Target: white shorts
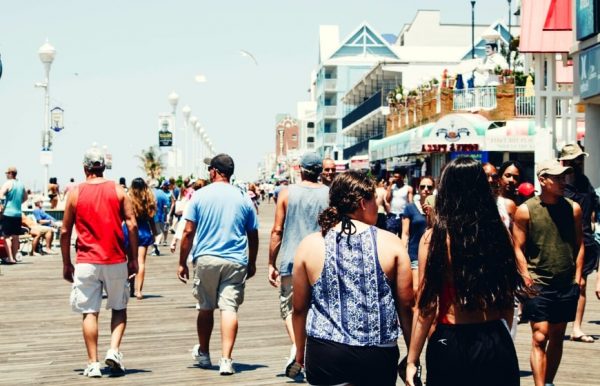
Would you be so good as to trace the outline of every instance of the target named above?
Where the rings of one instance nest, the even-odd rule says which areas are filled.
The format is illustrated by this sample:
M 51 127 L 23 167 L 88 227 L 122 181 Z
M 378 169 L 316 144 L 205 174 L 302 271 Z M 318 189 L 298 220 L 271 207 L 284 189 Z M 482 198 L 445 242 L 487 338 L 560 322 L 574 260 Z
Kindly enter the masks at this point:
M 74 280 L 70 300 L 73 311 L 84 314 L 89 313 L 96 313 L 100 311 L 103 289 L 103 287 L 107 295 L 106 309 L 119 310 L 126 309 L 129 297 L 129 287 L 127 262 L 118 264 L 95 264 L 81 263 L 75 265 Z

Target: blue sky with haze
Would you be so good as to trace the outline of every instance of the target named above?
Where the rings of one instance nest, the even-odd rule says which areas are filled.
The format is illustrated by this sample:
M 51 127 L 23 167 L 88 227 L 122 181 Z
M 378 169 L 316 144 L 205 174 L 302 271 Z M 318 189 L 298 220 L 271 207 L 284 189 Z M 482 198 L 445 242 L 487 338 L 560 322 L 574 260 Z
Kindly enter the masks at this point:
M 39 186 L 43 175 L 39 160 L 41 130 L 43 125 L 43 92 L 32 85 L 43 80 L 44 71 L 36 53 L 47 37 L 58 52 L 50 73 L 51 107 L 60 106 L 65 109 L 65 130 L 54 136 L 54 161 L 50 168 L 50 176 L 56 176 L 63 187 L 71 176 L 80 182 L 83 178 L 81 163 L 83 152 L 94 142 L 106 146 L 113 155 L 114 168 L 106 174 L 110 178 L 127 177 L 128 181 L 143 174 L 134 155 L 157 142 L 157 118 L 159 113 L 171 111 L 166 98 L 173 89 L 180 95 L 179 110 L 187 103 L 205 128 L 217 151 L 230 153 L 236 162 L 236 173 L 240 179 L 250 180 L 256 176 L 256 167 L 266 153 L 274 148 L 274 116 L 281 112 L 295 113 L 296 102 L 307 98 L 311 70 L 318 64 L 318 30 L 320 24 L 338 24 L 342 40 L 364 20 L 381 33 L 398 34 L 403 24 L 412 20 L 417 9 L 441 9 L 444 23 L 470 23 L 470 0 L 323 1 L 308 0 L 300 1 L 266 0 L 242 1 L 162 1 L 154 0 L 108 1 L 66 0 L 44 1 L 21 0 L 3 3 L 0 12 L 0 49 L 4 70 L 0 83 L 0 116 L 2 129 L 0 143 L 0 168 L 17 165 L 20 178 L 30 187 Z M 476 24 L 483 24 L 507 17 L 507 2 L 503 0 L 478 0 L 476 7 Z M 258 61 L 258 66 L 240 55 L 240 48 L 252 52 Z M 207 83 L 196 83 L 193 77 L 204 73 Z

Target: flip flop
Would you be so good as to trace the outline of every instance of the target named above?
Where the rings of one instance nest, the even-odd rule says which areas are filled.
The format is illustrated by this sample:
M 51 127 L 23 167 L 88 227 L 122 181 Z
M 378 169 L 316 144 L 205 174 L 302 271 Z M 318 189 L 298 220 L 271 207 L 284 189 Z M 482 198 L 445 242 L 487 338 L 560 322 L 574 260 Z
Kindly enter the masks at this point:
M 590 343 L 594 343 L 594 339 L 593 337 L 589 335 L 584 334 L 582 335 L 577 337 L 573 336 L 570 337 L 570 340 L 576 342 Z

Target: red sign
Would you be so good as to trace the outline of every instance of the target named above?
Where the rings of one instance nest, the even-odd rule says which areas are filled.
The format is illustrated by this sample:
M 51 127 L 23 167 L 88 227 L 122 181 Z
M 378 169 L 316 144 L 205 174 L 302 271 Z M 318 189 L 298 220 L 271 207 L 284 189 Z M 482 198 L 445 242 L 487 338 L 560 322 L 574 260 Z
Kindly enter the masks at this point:
M 423 144 L 422 147 L 421 152 L 437 153 L 452 152 L 468 152 L 479 151 L 479 144 Z

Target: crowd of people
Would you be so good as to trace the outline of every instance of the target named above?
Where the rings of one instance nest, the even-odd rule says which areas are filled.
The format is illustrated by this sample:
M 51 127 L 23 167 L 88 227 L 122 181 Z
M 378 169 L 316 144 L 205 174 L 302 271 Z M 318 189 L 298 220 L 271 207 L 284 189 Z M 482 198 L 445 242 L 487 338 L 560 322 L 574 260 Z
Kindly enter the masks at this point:
M 69 187 L 60 235 L 64 279 L 74 284 L 70 299 L 73 310 L 81 314 L 88 361 L 84 376 L 102 377 L 97 345 L 98 320 L 103 290 L 107 295 L 106 309 L 112 309 L 111 342 L 104 361 L 114 373 L 124 373 L 123 356 L 119 348 L 126 327 L 128 297 L 143 298 L 147 254 L 160 255 L 165 245 L 174 253 L 180 242 L 177 276 L 182 282 L 192 281 L 192 294 L 196 300 L 198 341 L 191 353 L 199 368 L 212 368 L 210 341 L 216 309 L 220 311 L 221 335 L 220 375 L 234 375 L 233 351 L 238 331 L 238 310 L 244 301 L 245 282 L 255 275 L 258 250 L 258 209 L 262 201 L 275 201 L 275 215 L 269 242 L 267 282 L 278 289 L 280 314 L 292 347 L 284 366 L 286 376 L 294 378 L 303 373 L 310 384 L 395 385 L 398 375 L 410 386 L 421 385 L 421 354 L 427 341 L 425 359 L 426 385 L 520 385 L 519 365 L 514 344 L 517 323 L 529 323 L 531 330 L 531 366 L 535 386 L 552 386 L 560 364 L 567 323 L 573 322 L 570 340 L 593 344 L 594 338 L 583 331 L 587 277 L 598 268 L 599 248 L 594 227 L 600 208 L 598 196 L 582 169 L 587 154 L 575 143 L 563 147 L 558 158 L 536 164 L 537 194 L 533 183 L 523 181 L 523 167 L 514 160 L 498 166 L 465 157 L 456 158 L 443 167 L 439 179 L 424 175 L 409 181 L 405 168 L 394 169 L 387 178 L 376 181 L 368 173 L 351 170 L 336 174 L 335 161 L 308 152 L 300 160 L 300 183 L 251 184 L 244 190 L 233 184 L 234 160 L 225 153 L 206 160 L 210 180 L 158 181 L 135 178 L 128 187 L 124 178 L 117 183 L 104 178 L 105 161 L 102 152 L 92 148 L 84 154 L 85 181 Z M 18 240 L 27 193 L 14 168 L 8 168 L 0 193 L 3 200 L 1 225 L 10 264 L 19 258 Z M 57 227 L 57 221 L 43 211 L 41 200 L 35 200 L 35 226 Z M 76 261 L 71 259 L 73 229 L 76 233 Z M 401 334 L 407 351 L 402 361 L 398 344 Z M 38 229 L 51 251 L 52 239 Z M 600 282 L 596 282 L 595 294 L 600 300 Z

